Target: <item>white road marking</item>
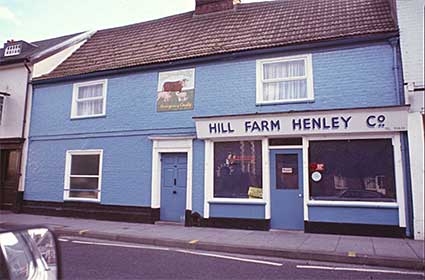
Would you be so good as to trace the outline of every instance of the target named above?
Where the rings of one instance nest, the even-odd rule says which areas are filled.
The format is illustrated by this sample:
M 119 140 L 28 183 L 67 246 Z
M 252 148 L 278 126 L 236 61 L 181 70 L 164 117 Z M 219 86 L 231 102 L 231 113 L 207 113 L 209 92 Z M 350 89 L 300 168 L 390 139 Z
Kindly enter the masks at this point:
M 325 270 L 346 271 L 366 272 L 381 273 L 386 273 L 401 274 L 414 275 L 418 275 L 425 276 L 425 273 L 420 272 L 406 271 L 389 270 L 377 269 L 360 268 L 340 267 L 319 266 L 302 265 L 298 265 L 295 267 L 302 269 L 316 269 Z
M 61 238 L 58 238 L 58 240 L 64 242 L 68 242 L 69 240 Z
M 83 241 L 75 240 L 70 241 L 73 243 L 91 245 L 97 245 L 102 246 L 119 247 L 129 248 L 144 249 L 148 249 L 166 251 L 170 251 L 170 249 L 168 248 L 155 247 L 151 246 L 136 245 L 118 244 L 111 243 L 93 242 Z
M 259 260 L 242 258 L 229 256 L 225 255 L 220 255 L 216 254 L 204 253 L 192 251 L 184 250 L 176 250 L 176 251 L 189 254 L 205 256 L 212 257 L 227 259 L 240 261 L 254 263 L 269 265 L 276 266 L 281 266 L 284 264 L 272 262 L 267 261 L 263 261 Z
M 118 244 L 111 243 L 93 242 L 87 241 L 71 240 L 72 243 L 80 244 L 93 245 L 107 246 L 116 247 L 133 248 L 140 249 L 148 249 L 166 251 L 172 251 L 189 254 L 220 258 L 240 261 L 253 263 L 269 265 L 276 266 L 281 266 L 284 264 L 279 263 L 250 259 L 235 257 L 224 255 L 213 254 L 207 253 L 198 252 L 186 250 L 166 248 L 149 246 L 136 245 Z

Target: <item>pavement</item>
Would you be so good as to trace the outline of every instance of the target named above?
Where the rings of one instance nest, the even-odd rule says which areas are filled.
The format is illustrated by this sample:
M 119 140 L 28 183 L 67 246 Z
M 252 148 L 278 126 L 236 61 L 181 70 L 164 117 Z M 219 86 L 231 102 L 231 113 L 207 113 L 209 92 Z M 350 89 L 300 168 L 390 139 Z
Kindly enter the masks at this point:
M 176 224 L 165 223 L 149 224 L 117 222 L 23 214 L 17 214 L 7 211 L 0 211 L 0 228 L 8 228 L 26 226 L 43 225 L 52 229 L 60 236 L 79 236 L 100 239 L 188 249 L 263 256 L 305 260 L 391 267 L 420 270 L 425 270 L 425 261 L 424 257 L 425 245 L 423 241 L 408 239 L 322 234 L 313 234 L 296 231 L 287 231 L 279 230 L 263 231 L 228 229 L 188 227 Z

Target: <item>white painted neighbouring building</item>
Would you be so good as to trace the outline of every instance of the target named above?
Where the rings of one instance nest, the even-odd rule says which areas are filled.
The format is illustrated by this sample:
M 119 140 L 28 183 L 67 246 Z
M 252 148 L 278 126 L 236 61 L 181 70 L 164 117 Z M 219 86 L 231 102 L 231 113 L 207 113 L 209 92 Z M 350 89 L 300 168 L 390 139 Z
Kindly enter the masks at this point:
M 425 0 L 397 0 L 397 14 L 400 33 L 403 71 L 405 86 L 405 93 L 406 103 L 410 105 L 408 121 L 408 128 L 411 181 L 412 185 L 414 236 L 415 239 L 424 239 L 424 139 L 424 38 L 424 16 Z
M 84 32 L 73 34 L 30 43 L 21 40 L 17 41 L 11 40 L 4 43 L 4 48 L 0 48 L 0 209 L 18 210 L 24 189 L 24 182 L 28 141 L 29 120 L 31 104 L 32 90 L 31 82 L 33 78 L 39 77 L 50 72 L 68 57 L 86 41 L 93 32 Z

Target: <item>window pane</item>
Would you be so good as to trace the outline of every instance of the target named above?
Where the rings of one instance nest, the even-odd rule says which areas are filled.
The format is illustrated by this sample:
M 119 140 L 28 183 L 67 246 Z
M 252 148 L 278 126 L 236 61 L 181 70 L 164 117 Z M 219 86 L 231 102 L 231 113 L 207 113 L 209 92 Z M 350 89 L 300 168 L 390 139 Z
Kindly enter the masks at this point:
M 298 155 L 294 154 L 276 154 L 276 189 L 299 189 L 298 159 Z
M 76 198 L 91 198 L 96 199 L 98 198 L 98 194 L 97 192 L 83 191 L 70 191 L 69 193 L 69 197 Z
M 279 82 L 263 83 L 263 97 L 264 101 L 285 100 L 300 99 L 307 98 L 307 83 L 306 78 L 302 80 L 286 81 Z
M 333 141 L 312 141 L 309 146 L 310 166 L 310 193 L 312 199 L 335 200 L 378 201 L 395 201 L 396 195 L 394 173 L 394 166 L 393 147 L 390 139 L 380 139 L 378 140 L 355 140 Z M 313 172 L 316 175 L 313 181 L 312 176 Z
M 98 97 L 102 96 L 102 94 L 103 84 L 96 84 L 98 85 L 83 86 L 79 87 L 78 90 L 78 98 L 80 99 L 94 97 Z
M 214 197 L 241 198 L 262 198 L 262 152 L 261 141 L 237 141 L 233 142 L 220 142 L 214 144 Z
M 71 177 L 70 180 L 70 190 L 97 190 L 98 188 L 98 178 L 93 178 L 75 177 Z
M 269 139 L 269 146 L 278 146 L 295 145 L 302 145 L 302 138 L 271 138 L 273 139 Z
M 98 155 L 72 155 L 71 166 L 71 175 L 99 175 L 99 160 L 100 156 Z
M 96 99 L 98 100 L 81 101 L 77 102 L 77 114 L 78 116 L 95 115 L 102 114 L 103 112 L 103 99 Z
M 294 61 L 279 62 L 273 63 L 268 63 L 263 65 L 263 78 L 266 79 L 287 78 L 305 76 L 305 67 L 304 60 L 296 60 Z

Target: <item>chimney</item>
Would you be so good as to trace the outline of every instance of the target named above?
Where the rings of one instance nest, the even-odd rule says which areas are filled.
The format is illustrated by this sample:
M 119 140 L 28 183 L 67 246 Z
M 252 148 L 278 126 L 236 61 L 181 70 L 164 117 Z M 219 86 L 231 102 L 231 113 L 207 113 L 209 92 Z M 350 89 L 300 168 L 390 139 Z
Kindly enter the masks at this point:
M 222 11 L 229 10 L 233 9 L 236 4 L 240 4 L 241 0 L 195 0 L 196 2 L 195 13 L 193 14 L 198 15 L 207 14 Z

